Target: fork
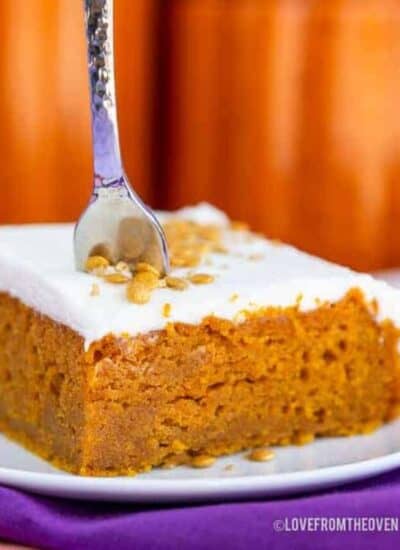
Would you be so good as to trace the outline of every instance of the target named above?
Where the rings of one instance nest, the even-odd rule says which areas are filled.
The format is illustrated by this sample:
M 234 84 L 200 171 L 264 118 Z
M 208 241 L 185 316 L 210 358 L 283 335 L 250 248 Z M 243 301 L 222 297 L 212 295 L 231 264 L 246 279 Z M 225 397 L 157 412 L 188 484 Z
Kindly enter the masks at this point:
M 113 265 L 122 260 L 129 264 L 132 269 L 139 262 L 146 262 L 154 266 L 162 274 L 167 273 L 169 268 L 168 250 L 165 236 L 161 226 L 152 210 L 142 202 L 131 186 L 124 170 L 120 151 L 117 115 L 114 68 L 113 33 L 113 0 L 84 0 L 85 21 L 88 52 L 88 70 L 89 74 L 94 162 L 94 184 L 89 204 L 81 216 L 75 227 L 74 242 L 75 261 L 77 270 L 84 270 L 88 257 L 95 255 L 105 256 Z

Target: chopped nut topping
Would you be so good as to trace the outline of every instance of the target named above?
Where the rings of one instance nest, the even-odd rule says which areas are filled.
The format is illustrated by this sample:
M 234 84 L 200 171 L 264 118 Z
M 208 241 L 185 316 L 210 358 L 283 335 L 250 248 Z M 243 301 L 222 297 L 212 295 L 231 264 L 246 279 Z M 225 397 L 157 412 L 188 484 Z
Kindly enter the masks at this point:
M 211 466 L 215 463 L 216 459 L 217 458 L 207 455 L 200 455 L 193 457 L 193 458 L 191 462 L 191 466 L 195 468 L 207 468 Z
M 94 253 L 87 261 L 86 270 L 110 283 L 119 284 L 127 283 L 126 294 L 128 300 L 137 304 L 144 304 L 149 301 L 153 290 L 166 287 L 176 290 L 185 290 L 188 286 L 188 280 L 195 284 L 210 284 L 215 278 L 211 275 L 201 273 L 188 275 L 187 280 L 180 277 L 168 276 L 161 278 L 161 273 L 148 261 L 147 256 L 141 255 L 139 263 L 135 262 L 142 250 L 134 250 L 128 255 L 126 261 L 121 261 L 113 266 L 101 251 Z M 176 267 L 197 267 L 203 260 L 208 252 L 226 253 L 226 249 L 221 242 L 222 228 L 216 225 L 210 224 L 204 225 L 191 221 L 175 219 L 170 219 L 164 226 L 169 247 L 171 266 Z M 165 304 L 162 311 L 164 316 L 169 317 L 171 310 L 170 304 Z M 140 235 L 140 247 L 146 241 L 145 235 Z M 125 230 L 118 236 L 123 240 Z M 127 229 L 131 229 L 130 225 Z
M 181 291 L 187 288 L 188 284 L 184 279 L 176 277 L 167 276 L 165 279 L 166 285 L 170 288 Z
M 125 262 L 121 261 L 117 263 L 115 267 L 115 270 L 119 272 L 129 272 L 130 270 L 129 265 Z
M 159 275 L 153 271 L 147 270 L 141 271 L 134 274 L 132 279 L 128 285 L 126 294 L 129 301 L 138 304 L 145 304 L 150 300 L 151 292 L 160 285 Z
M 190 276 L 189 277 L 190 282 L 197 285 L 198 284 L 208 284 L 212 283 L 215 279 L 215 277 L 211 275 L 203 273 L 198 273 Z
M 176 267 L 196 267 L 202 260 L 202 259 L 208 252 L 215 251 L 221 246 L 221 228 L 215 225 L 203 225 L 190 221 L 174 219 L 169 221 L 163 226 L 166 234 L 170 252 L 171 266 Z
M 85 270 L 88 272 L 92 272 L 97 269 L 101 268 L 103 269 L 107 268 L 110 264 L 108 260 L 104 257 L 102 256 L 90 256 L 86 261 L 85 266 Z
M 166 302 L 163 306 L 162 311 L 162 315 L 167 318 L 170 317 L 171 311 L 171 304 L 167 303 Z
M 135 267 L 135 270 L 137 273 L 142 272 L 148 272 L 153 274 L 154 275 L 159 279 L 161 275 L 159 271 L 155 267 L 150 264 L 146 262 L 138 262 Z
M 146 286 L 142 283 L 138 282 L 134 279 L 128 283 L 126 290 L 126 295 L 128 300 L 133 303 L 138 304 L 145 304 L 149 302 L 151 295 L 151 289 Z
M 264 462 L 269 461 L 273 459 L 275 455 L 274 452 L 267 448 L 256 448 L 258 449 L 254 449 L 245 457 L 249 460 L 259 462 Z
M 199 264 L 201 260 L 201 256 L 199 255 L 190 254 L 182 252 L 181 255 L 171 255 L 170 262 L 172 267 L 194 267 Z
M 131 279 L 125 275 L 121 273 L 116 272 L 114 273 L 107 274 L 103 276 L 103 279 L 107 282 L 115 284 L 123 284 L 129 281 Z
M 98 296 L 100 293 L 100 288 L 98 284 L 97 283 L 93 283 L 91 287 L 90 296 Z
M 144 271 L 136 273 L 135 273 L 133 277 L 133 281 L 137 284 L 141 284 L 142 285 L 150 290 L 152 290 L 160 286 L 159 283 L 159 277 L 152 272 L 148 271 Z

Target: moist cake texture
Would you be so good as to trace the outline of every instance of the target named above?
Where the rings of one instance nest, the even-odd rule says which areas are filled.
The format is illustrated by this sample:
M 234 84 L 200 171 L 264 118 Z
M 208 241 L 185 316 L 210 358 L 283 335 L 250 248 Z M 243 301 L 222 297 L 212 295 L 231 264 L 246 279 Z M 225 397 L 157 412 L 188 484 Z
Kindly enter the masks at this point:
M 216 456 L 263 445 L 305 443 L 317 436 L 344 435 L 368 432 L 397 415 L 400 398 L 400 378 L 398 344 L 400 317 L 400 293 L 386 284 L 255 235 L 240 226 L 233 226 L 224 215 L 206 204 L 161 216 L 168 235 L 174 266 L 169 277 L 182 283 L 160 280 L 143 303 L 136 303 L 129 288 L 149 278 L 126 274 L 127 281 L 110 276 L 109 271 L 92 274 L 74 272 L 71 225 L 0 227 L 0 430 L 61 468 L 83 475 L 124 475 L 144 471 L 158 465 L 189 463 L 198 455 Z

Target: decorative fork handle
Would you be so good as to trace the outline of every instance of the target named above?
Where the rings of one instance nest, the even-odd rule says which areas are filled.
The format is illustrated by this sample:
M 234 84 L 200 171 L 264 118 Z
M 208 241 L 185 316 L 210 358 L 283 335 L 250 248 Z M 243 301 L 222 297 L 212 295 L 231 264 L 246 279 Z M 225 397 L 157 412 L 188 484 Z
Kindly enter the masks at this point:
M 91 106 L 95 177 L 94 184 L 94 189 L 124 186 L 124 175 L 120 151 L 116 104 L 113 41 L 113 0 L 85 0 L 85 10 L 86 30 L 88 46 L 88 65 L 90 88 L 90 102 Z

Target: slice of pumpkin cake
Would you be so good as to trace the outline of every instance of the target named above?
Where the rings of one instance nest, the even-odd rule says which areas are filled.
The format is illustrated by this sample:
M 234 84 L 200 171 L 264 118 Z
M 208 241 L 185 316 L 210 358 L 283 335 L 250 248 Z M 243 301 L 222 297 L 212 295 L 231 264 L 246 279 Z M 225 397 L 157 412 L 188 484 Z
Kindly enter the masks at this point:
M 130 475 L 158 465 L 192 463 L 200 455 L 216 456 L 258 446 L 307 442 L 318 436 L 347 435 L 368 432 L 396 415 L 400 398 L 400 377 L 398 343 L 400 320 L 400 292 L 382 282 L 253 234 L 242 225 L 231 223 L 224 214 L 205 204 L 171 213 L 160 213 L 170 246 L 172 270 L 165 278 L 144 262 L 132 273 L 128 264 L 111 265 L 101 256 L 89 258 L 86 274 L 74 270 L 71 224 L 8 226 L 0 227 L 0 430 L 61 468 L 83 475 Z

